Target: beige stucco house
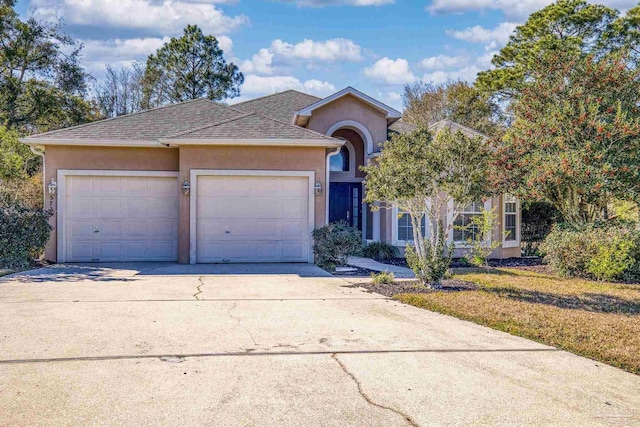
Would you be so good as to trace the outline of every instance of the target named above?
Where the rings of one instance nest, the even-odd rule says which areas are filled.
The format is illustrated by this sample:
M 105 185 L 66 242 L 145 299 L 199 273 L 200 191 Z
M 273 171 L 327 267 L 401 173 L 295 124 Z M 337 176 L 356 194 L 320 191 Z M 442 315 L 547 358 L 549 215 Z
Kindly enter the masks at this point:
M 182 263 L 257 262 L 313 262 L 311 231 L 329 222 L 344 220 L 361 230 L 364 240 L 389 242 L 403 247 L 412 232 L 407 216 L 393 208 L 373 212 L 362 200 L 364 175 L 358 168 L 375 157 L 390 133 L 411 131 L 414 127 L 402 122 L 398 111 L 350 87 L 323 99 L 291 90 L 229 106 L 201 99 L 24 138 L 23 142 L 44 155 L 46 204 L 54 209 L 52 238 L 46 249 L 45 259 L 60 262 L 122 261 L 177 261 Z M 486 208 L 497 208 L 501 224 L 493 236 L 502 243 L 493 256 L 500 258 L 520 256 L 520 209 L 518 201 L 503 197 L 496 197 L 484 203 Z M 475 203 L 459 220 L 466 221 L 481 208 Z M 451 231 L 450 240 L 467 240 L 463 232 Z M 448 126 L 473 132 L 450 122 L 442 122 L 433 128 Z

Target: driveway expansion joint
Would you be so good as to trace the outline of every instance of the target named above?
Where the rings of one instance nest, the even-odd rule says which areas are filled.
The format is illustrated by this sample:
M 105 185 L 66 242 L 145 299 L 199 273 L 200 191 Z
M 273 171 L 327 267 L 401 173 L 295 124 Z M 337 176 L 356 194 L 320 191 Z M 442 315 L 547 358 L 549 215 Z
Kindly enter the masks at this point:
M 369 405 L 392 412 L 402 417 L 410 426 L 415 427 L 419 427 L 419 424 L 413 420 L 410 416 L 394 408 L 374 402 L 364 391 L 360 382 L 355 376 L 354 374 L 350 372 L 339 358 L 338 358 L 336 353 L 332 353 L 331 356 L 338 364 L 344 373 L 348 375 L 353 381 L 356 384 L 358 392 L 365 400 Z

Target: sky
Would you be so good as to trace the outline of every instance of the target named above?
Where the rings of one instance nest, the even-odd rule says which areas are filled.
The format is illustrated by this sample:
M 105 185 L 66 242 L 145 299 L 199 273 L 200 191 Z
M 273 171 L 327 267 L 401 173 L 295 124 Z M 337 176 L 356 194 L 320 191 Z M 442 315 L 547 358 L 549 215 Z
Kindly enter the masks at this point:
M 530 13 L 550 4 L 552 0 L 18 0 L 17 8 L 22 16 L 48 20 L 62 19 L 66 33 L 84 43 L 82 62 L 87 71 L 99 80 L 104 76 L 105 66 L 129 66 L 134 60 L 142 61 L 172 37 L 180 36 L 186 24 L 198 24 L 206 34 L 217 36 L 227 61 L 236 63 L 245 76 L 240 98 L 232 99 L 231 103 L 289 89 L 294 89 L 324 97 L 350 85 L 397 109 L 402 110 L 403 85 L 420 80 L 437 83 L 458 78 L 473 82 L 478 71 L 490 68 L 492 56 L 505 45 L 516 26 L 525 22 Z M 600 0 L 602 4 L 624 10 L 636 5 L 638 0 Z

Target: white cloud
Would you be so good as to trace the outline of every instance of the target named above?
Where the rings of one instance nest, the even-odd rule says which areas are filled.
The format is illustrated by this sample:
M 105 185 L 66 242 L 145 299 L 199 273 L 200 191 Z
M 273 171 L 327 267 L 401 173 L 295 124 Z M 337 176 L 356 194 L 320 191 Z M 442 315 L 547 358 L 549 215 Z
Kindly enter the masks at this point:
M 212 3 L 221 3 L 216 1 L 163 0 L 158 1 L 152 0 L 31 0 L 30 7 L 35 16 L 40 19 L 52 19 L 61 16 L 68 24 L 115 28 L 142 29 L 154 34 L 178 34 L 187 24 L 198 24 L 206 33 L 224 34 L 248 22 L 248 18 L 243 15 L 229 17 Z
M 302 81 L 293 76 L 261 76 L 250 74 L 245 76 L 245 81 L 241 89 L 243 96 L 250 95 L 252 97 L 280 92 L 287 90 L 292 89 L 320 96 L 326 96 L 336 91 L 335 87 L 330 82 L 313 79 Z
M 433 14 L 438 14 L 463 13 L 471 11 L 492 10 L 497 10 L 503 12 L 507 17 L 524 19 L 530 14 L 551 4 L 554 0 L 432 0 L 430 5 L 426 9 Z M 611 7 L 625 10 L 633 7 L 637 4 L 637 0 L 600 0 L 598 3 Z
M 464 65 L 468 63 L 469 59 L 463 56 L 457 56 L 439 55 L 437 56 L 429 57 L 422 60 L 420 64 L 422 68 L 429 70 L 444 70 L 459 67 Z
M 491 29 L 485 28 L 479 25 L 460 30 L 446 30 L 446 33 L 453 38 L 471 43 L 480 43 L 485 44 L 487 49 L 491 49 L 493 50 L 501 48 L 506 45 L 509 40 L 510 35 L 514 32 L 518 24 L 511 22 L 504 22 Z
M 294 45 L 277 39 L 272 42 L 270 49 L 273 53 L 283 58 L 299 59 L 306 60 L 318 60 L 327 62 L 344 61 L 358 61 L 362 60 L 361 51 L 361 47 L 351 40 L 342 38 L 337 38 L 324 41 L 315 41 L 308 39 Z
M 361 47 L 348 39 L 337 38 L 323 41 L 317 41 L 306 39 L 296 44 L 287 43 L 279 39 L 274 40 L 268 48 L 262 48 L 249 60 L 243 61 L 240 68 L 242 72 L 268 75 L 277 72 L 277 67 L 291 65 L 298 61 L 305 61 L 309 63 L 321 62 L 330 63 L 340 61 L 356 62 L 362 60 Z
M 281 0 L 284 2 L 290 3 L 294 3 L 300 7 L 316 7 L 339 6 L 380 6 L 394 3 L 394 0 Z
M 391 85 L 401 85 L 411 83 L 416 80 L 414 75 L 409 68 L 408 60 L 400 58 L 393 60 L 386 57 L 379 60 L 372 66 L 364 69 L 364 73 L 369 79 Z
M 257 54 L 254 54 L 251 60 L 246 60 L 242 62 L 240 66 L 240 70 L 245 73 L 271 74 L 274 70 L 272 64 L 274 54 L 268 49 L 262 47 Z
M 477 74 L 481 71 L 485 70 L 485 68 L 480 68 L 475 65 L 471 65 L 459 69 L 447 71 L 436 71 L 432 73 L 427 73 L 422 77 L 422 81 L 429 82 L 437 84 L 446 82 L 450 80 L 462 80 L 470 82 L 475 81 Z

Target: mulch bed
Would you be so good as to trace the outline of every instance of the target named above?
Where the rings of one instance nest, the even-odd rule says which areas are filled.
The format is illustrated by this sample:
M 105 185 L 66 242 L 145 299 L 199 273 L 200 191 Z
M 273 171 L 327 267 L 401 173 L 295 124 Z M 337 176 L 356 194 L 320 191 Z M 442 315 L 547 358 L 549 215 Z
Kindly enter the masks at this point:
M 449 292 L 456 292 L 477 290 L 478 286 L 474 283 L 455 279 L 445 279 L 442 283 L 442 288 L 436 289 L 429 289 L 419 284 L 419 282 L 413 280 L 409 281 L 397 281 L 391 284 L 360 283 L 350 286 L 351 287 L 358 287 L 365 288 L 367 292 L 380 294 L 388 297 L 392 297 L 399 294 L 410 293 L 418 293 Z
M 533 258 L 512 258 L 501 260 L 489 260 L 489 267 L 498 267 L 521 268 L 521 269 L 537 271 L 542 267 L 546 267 L 541 258 L 537 257 Z M 393 258 L 395 259 L 379 261 L 386 264 L 408 268 L 407 261 L 403 258 Z M 451 264 L 451 268 L 461 268 L 472 267 L 461 259 L 454 259 Z

